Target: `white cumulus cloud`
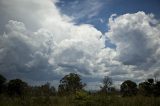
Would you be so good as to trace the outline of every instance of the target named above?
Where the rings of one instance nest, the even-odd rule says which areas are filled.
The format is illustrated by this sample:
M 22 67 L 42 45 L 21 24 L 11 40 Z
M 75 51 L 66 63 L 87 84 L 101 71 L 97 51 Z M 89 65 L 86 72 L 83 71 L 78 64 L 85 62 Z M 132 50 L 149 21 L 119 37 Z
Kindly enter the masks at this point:
M 66 74 L 71 72 L 75 72 L 79 74 L 84 78 L 86 82 L 94 84 L 93 83 L 96 78 L 95 85 L 104 76 L 108 75 L 112 77 L 115 81 L 119 82 L 123 81 L 127 79 L 131 79 L 137 81 L 144 79 L 155 73 L 159 73 L 159 69 L 160 61 L 159 62 L 160 55 L 160 42 L 159 44 L 160 37 L 159 33 L 160 29 L 158 22 L 152 14 L 146 14 L 143 12 L 138 12 L 134 14 L 126 14 L 119 16 L 114 17 L 110 17 L 108 25 L 110 30 L 104 35 L 99 31 L 91 25 L 85 24 L 79 25 L 75 25 L 71 17 L 62 14 L 59 10 L 54 4 L 59 1 L 49 0 L 43 0 L 39 1 L 35 0 L 0 0 L 0 6 L 1 24 L 0 29 L 2 30 L 0 34 L 0 72 L 9 78 L 22 78 L 31 82 L 33 79 L 33 82 L 38 81 L 44 82 L 53 80 L 57 83 L 60 78 Z M 116 48 L 112 48 L 106 47 L 105 43 L 105 39 L 107 39 L 111 42 L 116 45 Z

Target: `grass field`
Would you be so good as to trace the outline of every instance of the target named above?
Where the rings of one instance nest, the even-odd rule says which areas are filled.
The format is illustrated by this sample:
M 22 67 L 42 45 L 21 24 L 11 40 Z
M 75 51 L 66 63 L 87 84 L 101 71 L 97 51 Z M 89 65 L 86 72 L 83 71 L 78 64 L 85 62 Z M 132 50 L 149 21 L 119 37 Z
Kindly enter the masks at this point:
M 160 97 L 149 97 L 139 96 L 127 97 L 123 97 L 116 95 L 103 95 L 99 94 L 93 95 L 85 94 L 82 94 L 78 95 L 66 96 L 62 96 L 38 97 L 13 97 L 13 98 L 2 95 L 0 97 L 0 106 L 160 106 Z

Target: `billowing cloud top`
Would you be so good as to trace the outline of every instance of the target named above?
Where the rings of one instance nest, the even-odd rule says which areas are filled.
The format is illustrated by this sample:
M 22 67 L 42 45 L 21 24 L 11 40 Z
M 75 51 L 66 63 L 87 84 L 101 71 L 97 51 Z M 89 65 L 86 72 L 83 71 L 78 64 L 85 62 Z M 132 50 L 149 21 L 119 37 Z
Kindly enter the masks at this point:
M 110 75 L 116 83 L 120 82 L 127 79 L 131 79 L 135 81 L 139 81 L 159 73 L 160 59 L 160 26 L 157 19 L 156 21 L 153 14 L 145 14 L 143 11 L 132 14 L 126 14 L 119 16 L 113 15 L 110 17 L 108 25 L 110 29 L 104 35 L 91 25 L 86 24 L 76 25 L 69 16 L 60 13 L 59 9 L 54 4 L 58 1 L 44 0 L 39 1 L 35 0 L 0 0 L 0 14 L 1 18 L 0 22 L 1 24 L 0 29 L 1 33 L 0 38 L 0 72 L 9 78 L 21 78 L 29 82 L 40 81 L 55 81 L 55 83 L 63 76 L 68 73 L 73 72 L 80 74 L 89 85 L 97 82 L 104 76 Z M 108 41 L 114 44 L 116 48 L 107 47 L 105 41 Z

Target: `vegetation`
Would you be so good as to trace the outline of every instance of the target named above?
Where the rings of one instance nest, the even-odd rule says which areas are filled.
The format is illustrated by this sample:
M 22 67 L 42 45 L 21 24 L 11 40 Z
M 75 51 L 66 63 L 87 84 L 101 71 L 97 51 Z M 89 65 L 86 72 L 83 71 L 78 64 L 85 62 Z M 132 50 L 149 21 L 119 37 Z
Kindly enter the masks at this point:
M 59 88 L 58 86 L 58 91 L 56 91 L 55 87 L 50 85 L 49 83 L 39 86 L 30 86 L 25 82 L 19 79 L 14 79 L 7 82 L 6 83 L 6 78 L 1 75 L 0 76 L 0 106 L 160 106 L 160 81 L 156 80 L 155 82 L 153 79 L 149 79 L 144 82 L 139 83 L 138 87 L 134 81 L 128 80 L 124 81 L 121 85 L 121 89 L 119 90 L 115 90 L 112 85 L 112 83 L 113 83 L 111 78 L 107 76 L 102 80 L 103 86 L 100 87 L 100 91 L 94 92 L 84 90 L 84 86 L 87 84 L 81 82 L 81 79 L 79 75 L 74 73 L 70 73 L 62 78 L 60 81 Z
M 81 79 L 79 75 L 74 73 L 70 73 L 70 74 L 65 76 L 60 80 L 60 84 L 58 88 L 58 92 L 61 94 L 67 94 L 65 93 L 69 94 L 74 93 L 79 90 L 83 89 L 83 87 L 87 84 L 83 84 L 81 81 Z
M 104 85 L 99 88 L 101 88 L 101 92 L 107 93 L 108 91 L 112 89 L 111 84 L 112 86 L 112 79 L 110 77 L 106 76 L 105 76 L 102 82 L 103 84 Z
M 7 85 L 7 89 L 8 87 L 7 92 L 10 96 L 17 96 L 15 95 L 19 96 L 24 95 L 25 91 L 25 87 L 26 89 L 28 87 L 27 83 L 26 83 L 19 79 L 13 79 L 15 80 L 10 80 Z
M 5 86 L 6 78 L 1 75 L 0 76 L 0 93 L 2 93 L 5 88 Z
M 137 84 L 134 82 L 130 80 L 128 80 L 124 81 L 121 85 L 121 92 L 123 96 L 132 96 L 137 94 Z

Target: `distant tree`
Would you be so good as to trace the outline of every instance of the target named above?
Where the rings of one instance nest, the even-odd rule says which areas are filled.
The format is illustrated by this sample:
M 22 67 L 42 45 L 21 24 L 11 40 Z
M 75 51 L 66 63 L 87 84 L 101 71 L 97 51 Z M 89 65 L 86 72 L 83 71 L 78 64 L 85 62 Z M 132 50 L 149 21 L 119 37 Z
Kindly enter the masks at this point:
M 147 82 L 142 82 L 140 83 L 139 84 L 139 93 L 145 96 L 149 96 L 151 94 L 150 91 L 150 84 Z
M 160 81 L 157 81 L 154 86 L 154 96 L 160 96 Z
M 154 80 L 152 79 L 148 79 L 148 80 L 139 84 L 139 90 L 140 94 L 147 96 L 149 96 L 153 95 L 154 89 Z
M 12 79 L 14 80 L 10 80 L 8 83 L 8 94 L 11 96 L 15 96 L 16 95 L 20 96 L 24 94 L 27 87 L 28 87 L 27 83 L 22 81 L 23 80 L 17 79 Z
M 51 91 L 51 95 L 56 95 L 56 88 L 53 86 L 51 86 L 50 91 Z
M 147 82 L 151 84 L 152 86 L 154 83 L 154 79 L 150 78 L 151 79 L 147 79 Z
M 100 87 L 102 92 L 107 92 L 112 89 L 111 88 L 112 83 L 113 83 L 111 78 L 107 76 L 105 76 L 102 82 L 103 84 L 104 85 Z
M 0 93 L 2 93 L 2 92 L 5 87 L 6 78 L 4 76 L 0 75 Z
M 52 86 L 51 88 L 50 83 L 45 83 L 47 84 L 42 85 L 40 88 L 41 95 L 46 96 L 55 95 L 55 93 L 56 91 L 54 86 Z
M 30 87 L 30 93 L 29 91 L 30 95 L 35 96 L 42 96 L 42 93 L 41 86 L 34 86 Z
M 121 92 L 123 95 L 124 96 L 132 96 L 137 94 L 137 84 L 134 82 L 130 80 L 128 80 L 124 81 L 121 85 Z
M 50 91 L 50 83 L 46 83 L 46 84 L 40 86 L 39 89 L 40 91 L 38 92 L 42 94 L 39 95 L 45 96 L 49 96 L 51 92 Z
M 71 74 L 66 75 L 60 80 L 60 84 L 58 88 L 58 92 L 61 93 L 68 93 L 66 92 L 70 93 L 74 93 L 79 90 L 84 89 L 82 88 L 86 85 L 85 84 L 81 82 L 81 79 L 79 75 L 74 73 L 69 73 Z

